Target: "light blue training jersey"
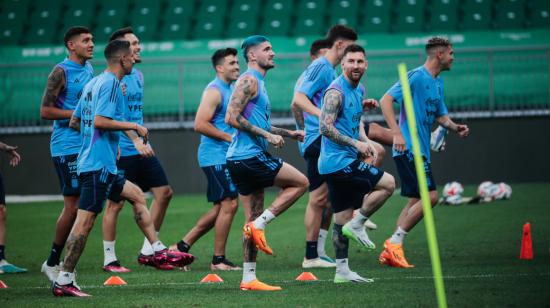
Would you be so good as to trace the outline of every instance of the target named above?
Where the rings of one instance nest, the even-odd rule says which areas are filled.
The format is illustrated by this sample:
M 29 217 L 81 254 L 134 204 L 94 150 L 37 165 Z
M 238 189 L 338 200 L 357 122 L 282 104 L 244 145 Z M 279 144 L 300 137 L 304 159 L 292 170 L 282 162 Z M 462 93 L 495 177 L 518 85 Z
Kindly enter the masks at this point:
M 242 112 L 242 116 L 248 120 L 251 124 L 269 132 L 271 128 L 271 123 L 270 119 L 271 111 L 271 107 L 264 83 L 264 78 L 258 70 L 248 69 L 239 79 L 245 76 L 251 76 L 257 80 L 258 91 L 255 97 L 249 101 L 245 108 Z M 232 137 L 232 141 L 228 149 L 226 156 L 227 160 L 241 160 L 251 158 L 262 152 L 267 151 L 268 143 L 264 137 L 260 136 L 256 136 L 246 131 L 236 129 Z
M 230 144 L 229 142 L 201 135 L 201 141 L 198 150 L 198 156 L 199 166 L 202 167 L 225 164 L 226 162 L 226 154 Z M 220 93 L 221 97 L 221 101 L 216 109 L 211 121 L 209 122 L 219 130 L 232 135 L 236 130 L 225 122 L 225 115 L 233 89 L 232 85 L 225 82 L 217 77 L 206 86 L 205 90 L 214 89 Z
M 94 120 L 95 116 L 101 116 L 119 121 L 123 119 L 124 100 L 120 86 L 120 82 L 112 72 L 105 72 L 92 79 L 84 89 L 83 94 L 75 111 L 75 115 L 81 119 L 80 125 L 82 140 L 82 146 L 79 153 L 77 165 L 77 173 L 104 170 L 112 174 L 117 174 L 116 160 L 117 156 L 120 131 L 101 130 L 94 127 Z
M 93 78 L 93 69 L 91 64 L 87 60 L 83 66 L 67 58 L 62 62 L 55 66 L 63 69 L 65 76 L 65 85 L 58 97 L 55 103 L 55 107 L 65 110 L 74 110 L 81 95 L 83 87 Z M 53 125 L 53 130 L 51 135 L 50 148 L 51 156 L 53 157 L 76 154 L 79 152 L 81 145 L 81 138 L 79 133 L 69 127 L 70 118 L 69 119 L 54 120 Z
M 143 126 L 143 87 L 144 83 L 143 74 L 138 70 L 134 68 L 130 74 L 123 77 L 121 82 L 126 88 L 126 94 L 124 97 L 124 120 L 130 122 L 136 123 Z M 121 156 L 127 156 L 138 155 L 139 153 L 135 147 L 131 139 L 122 132 L 120 135 L 120 146 Z
M 336 71 L 326 57 L 321 56 L 310 64 L 300 77 L 295 87 L 295 92 L 304 93 L 314 105 L 320 109 L 322 108 L 322 103 L 323 93 L 336 77 Z M 315 116 L 305 112 L 303 112 L 305 128 L 305 134 L 304 141 L 302 144 L 302 152 L 318 138 L 320 137 L 319 124 L 319 119 Z
M 358 139 L 361 117 L 363 113 L 363 109 L 362 102 L 365 91 L 364 86 L 360 84 L 354 88 L 345 78 L 343 74 L 330 84 L 327 90 L 334 89 L 340 92 L 342 96 L 342 102 L 335 120 L 335 127 L 339 133 L 354 139 Z M 356 148 L 352 146 L 339 144 L 322 135 L 321 151 L 318 163 L 319 174 L 327 174 L 335 172 L 346 167 L 358 158 L 358 152 Z
M 423 65 L 408 72 L 408 76 L 410 85 L 421 151 L 422 155 L 430 162 L 430 136 L 432 126 L 436 118 L 448 114 L 447 108 L 444 102 L 443 86 L 443 82 L 441 78 L 433 78 Z M 386 92 L 394 98 L 394 101 L 400 104 L 399 127 L 404 138 L 407 150 L 412 150 L 412 143 L 404 106 L 402 89 L 400 82 L 397 82 Z M 398 156 L 403 154 L 393 150 L 393 157 Z

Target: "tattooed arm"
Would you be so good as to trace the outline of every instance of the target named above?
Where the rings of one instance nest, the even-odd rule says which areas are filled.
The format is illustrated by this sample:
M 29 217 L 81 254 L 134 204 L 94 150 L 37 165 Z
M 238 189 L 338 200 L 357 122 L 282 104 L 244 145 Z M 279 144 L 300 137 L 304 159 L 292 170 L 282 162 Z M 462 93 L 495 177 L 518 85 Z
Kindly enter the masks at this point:
M 46 88 L 43 95 L 42 99 L 42 103 L 40 111 L 41 118 L 47 120 L 70 119 L 73 112 L 72 110 L 64 110 L 54 105 L 55 104 L 61 92 L 65 86 L 66 82 L 65 78 L 65 74 L 62 68 L 56 66 L 52 71 L 48 77 L 47 82 Z
M 304 131 L 302 130 L 290 130 L 276 127 L 272 126 L 269 131 L 273 134 L 275 134 L 283 137 L 287 137 L 301 142 L 304 138 Z
M 239 79 L 236 84 L 228 106 L 225 118 L 225 122 L 237 129 L 245 131 L 254 135 L 263 137 L 270 143 L 276 147 L 282 147 L 284 141 L 282 137 L 266 131 L 250 123 L 242 114 L 243 111 L 250 100 L 252 98 L 256 95 L 258 87 L 256 79 L 250 76 L 245 76 Z
M 303 130 L 305 127 L 304 118 L 303 113 L 300 107 L 293 101 L 291 104 L 291 109 L 298 129 Z
M 345 135 L 341 134 L 334 126 L 338 112 L 342 104 L 342 96 L 339 91 L 332 89 L 327 91 L 323 99 L 323 103 L 320 120 L 320 130 L 321 134 L 338 144 L 350 146 L 357 148 L 358 151 L 362 153 L 368 153 L 370 148 L 368 144 Z

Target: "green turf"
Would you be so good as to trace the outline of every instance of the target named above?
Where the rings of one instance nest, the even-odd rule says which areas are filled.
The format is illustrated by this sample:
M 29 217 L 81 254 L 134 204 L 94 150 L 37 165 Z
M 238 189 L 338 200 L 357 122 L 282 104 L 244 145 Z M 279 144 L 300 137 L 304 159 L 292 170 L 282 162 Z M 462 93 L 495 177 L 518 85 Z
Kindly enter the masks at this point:
M 212 251 L 213 234 L 208 234 L 193 247 L 192 252 L 198 257 L 190 272 L 162 272 L 136 265 L 135 257 L 143 239 L 132 219 L 130 208 L 126 207 L 120 217 L 118 228 L 117 253 L 123 263 L 134 271 L 121 276 L 129 283 L 126 287 L 103 287 L 102 283 L 110 276 L 101 271 L 102 259 L 101 229 L 99 223 L 95 227 L 78 266 L 78 283 L 94 297 L 82 299 L 53 297 L 44 276 L 39 271 L 41 263 L 46 259 L 52 238 L 55 221 L 61 209 L 60 203 L 9 204 L 7 257 L 12 263 L 29 268 L 30 273 L 15 275 L 0 275 L 9 288 L 0 291 L 0 307 L 41 306 L 235 306 L 395 306 L 400 307 L 423 306 L 432 307 L 436 305 L 434 288 L 424 226 L 420 223 L 408 237 L 405 246 L 409 261 L 417 266 L 413 269 L 398 269 L 383 267 L 377 264 L 378 252 L 365 252 L 351 242 L 350 265 L 352 269 L 367 277 L 375 278 L 375 283 L 336 285 L 332 283 L 334 270 L 312 270 L 321 281 L 309 283 L 295 282 L 294 278 L 302 272 L 300 265 L 303 257 L 305 242 L 303 215 L 307 198 L 302 198 L 296 205 L 267 227 L 267 238 L 276 256 L 260 255 L 258 259 L 258 277 L 266 282 L 283 286 L 283 292 L 267 293 L 244 292 L 239 290 L 240 272 L 219 274 L 226 282 L 216 285 L 206 285 L 197 283 L 207 273 Z M 435 208 L 435 217 L 449 307 L 494 307 L 549 306 L 550 300 L 550 184 L 513 185 L 514 193 L 512 200 L 481 205 L 441 206 Z M 173 200 L 160 237 L 167 245 L 177 241 L 209 207 L 203 196 L 179 196 Z M 369 234 L 379 247 L 394 228 L 395 220 L 404 202 L 404 198 L 395 195 L 372 219 L 380 228 Z M 535 259 L 530 261 L 518 260 L 523 224 L 528 221 L 532 224 Z M 241 255 L 240 234 L 243 218 L 241 210 L 237 215 L 228 244 L 227 255 L 231 260 L 239 261 Z M 328 251 L 332 256 L 332 244 L 327 242 Z M 266 200 L 274 198 L 271 193 Z

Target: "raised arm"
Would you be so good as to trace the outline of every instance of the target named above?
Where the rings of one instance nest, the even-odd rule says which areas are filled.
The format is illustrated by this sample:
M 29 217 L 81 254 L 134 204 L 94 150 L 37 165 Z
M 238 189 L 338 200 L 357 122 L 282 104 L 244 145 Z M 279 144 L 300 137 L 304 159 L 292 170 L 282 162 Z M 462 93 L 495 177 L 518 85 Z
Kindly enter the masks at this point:
M 215 89 L 207 89 L 202 96 L 200 104 L 196 114 L 194 126 L 195 131 L 209 137 L 220 140 L 224 141 L 231 142 L 232 138 L 231 135 L 215 127 L 211 122 L 216 110 L 222 103 L 222 97 L 219 91 Z
M 277 147 L 283 147 L 284 141 L 282 137 L 266 131 L 250 123 L 242 114 L 243 111 L 250 100 L 252 98 L 256 95 L 258 86 L 256 79 L 250 76 L 244 76 L 238 80 L 230 100 L 225 119 L 226 123 L 237 129 L 245 131 L 254 135 L 263 137 L 270 143 Z
M 67 119 L 71 118 L 72 114 L 72 110 L 64 110 L 56 106 L 55 104 L 61 92 L 65 86 L 66 82 L 65 78 L 65 74 L 62 68 L 56 66 L 49 75 L 47 81 L 46 88 L 43 95 L 42 102 L 40 110 L 40 114 L 42 119 L 50 120 Z
M 393 146 L 396 151 L 401 152 L 405 151 L 405 142 L 399 127 L 395 118 L 395 113 L 393 108 L 393 104 L 394 98 L 390 95 L 386 93 L 382 98 L 380 102 L 381 109 L 386 122 L 388 125 L 391 132 L 393 136 Z

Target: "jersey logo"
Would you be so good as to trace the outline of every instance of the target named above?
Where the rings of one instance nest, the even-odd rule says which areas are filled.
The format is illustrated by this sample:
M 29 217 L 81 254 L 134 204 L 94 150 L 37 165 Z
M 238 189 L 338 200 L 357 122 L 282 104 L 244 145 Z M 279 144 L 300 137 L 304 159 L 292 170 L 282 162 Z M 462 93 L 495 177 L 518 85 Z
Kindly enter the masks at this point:
M 74 81 L 74 83 L 79 83 L 80 82 L 78 78 L 77 77 Z

